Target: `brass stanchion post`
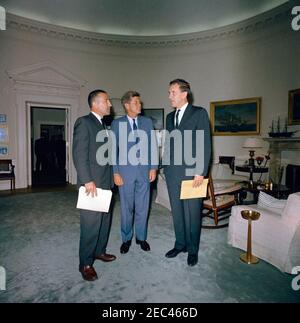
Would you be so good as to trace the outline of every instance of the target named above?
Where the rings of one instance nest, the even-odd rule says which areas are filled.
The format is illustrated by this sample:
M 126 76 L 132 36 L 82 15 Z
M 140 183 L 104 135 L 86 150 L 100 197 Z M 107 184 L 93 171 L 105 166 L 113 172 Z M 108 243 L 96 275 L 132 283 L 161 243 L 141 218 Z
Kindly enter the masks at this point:
M 256 264 L 260 261 L 259 260 L 258 258 L 252 255 L 252 221 L 258 220 L 260 216 L 260 213 L 250 210 L 245 210 L 241 211 L 241 214 L 244 219 L 248 220 L 248 227 L 247 246 L 247 253 L 244 253 L 240 255 L 240 259 L 244 262 L 248 264 Z

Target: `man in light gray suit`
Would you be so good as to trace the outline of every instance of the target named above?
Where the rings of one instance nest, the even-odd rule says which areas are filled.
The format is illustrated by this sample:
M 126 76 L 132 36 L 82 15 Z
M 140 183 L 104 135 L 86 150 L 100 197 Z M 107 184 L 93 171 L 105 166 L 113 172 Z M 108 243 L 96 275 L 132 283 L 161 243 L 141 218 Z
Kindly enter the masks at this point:
M 91 194 L 93 198 L 97 193 L 96 188 L 111 189 L 113 185 L 112 168 L 109 164 L 101 165 L 97 162 L 96 156 L 97 150 L 105 143 L 101 142 L 96 142 L 96 137 L 99 131 L 106 131 L 106 127 L 103 121 L 103 117 L 110 114 L 111 104 L 107 93 L 102 90 L 95 90 L 89 94 L 88 101 L 91 114 L 78 118 L 74 126 L 73 141 L 73 158 L 78 177 L 77 182 L 78 187 L 85 186 L 87 195 Z M 109 236 L 111 223 L 111 212 L 105 213 L 86 210 L 80 210 L 80 230 L 81 228 L 79 254 L 80 259 L 79 270 L 82 275 L 83 279 L 90 281 L 96 280 L 98 277 L 93 265 L 95 259 L 107 262 L 115 260 L 115 256 L 106 253 L 106 248 Z
M 152 119 L 139 115 L 141 112 L 141 106 L 140 93 L 133 91 L 127 91 L 122 98 L 122 102 L 123 106 L 126 111 L 126 116 L 120 118 L 113 121 L 112 126 L 112 130 L 116 137 L 117 148 L 116 151 L 116 165 L 113 166 L 114 178 L 115 184 L 119 187 L 119 191 L 121 204 L 121 233 L 123 242 L 119 251 L 123 254 L 128 252 L 131 245 L 131 241 L 133 236 L 133 218 L 135 222 L 135 229 L 136 243 L 145 251 L 150 251 L 150 246 L 147 241 L 147 224 L 149 208 L 150 192 L 150 182 L 155 181 L 158 165 L 157 148 L 155 136 L 151 136 L 153 129 Z M 144 139 L 138 135 L 140 130 L 145 135 Z M 132 134 L 132 140 L 129 139 Z M 138 149 L 134 150 L 135 146 Z

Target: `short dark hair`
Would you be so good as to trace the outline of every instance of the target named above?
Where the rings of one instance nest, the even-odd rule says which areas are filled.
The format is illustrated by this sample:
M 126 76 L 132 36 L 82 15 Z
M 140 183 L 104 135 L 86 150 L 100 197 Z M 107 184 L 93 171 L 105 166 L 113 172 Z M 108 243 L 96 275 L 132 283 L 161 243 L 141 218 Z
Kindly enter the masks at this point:
M 124 108 L 126 103 L 130 103 L 131 99 L 134 97 L 140 97 L 140 94 L 138 92 L 134 91 L 128 91 L 122 96 L 121 101 L 121 102 Z
M 107 92 L 103 90 L 98 89 L 96 90 L 95 90 L 89 93 L 88 98 L 88 102 L 90 109 L 92 108 L 92 104 L 98 94 L 102 93 L 107 94 Z
M 192 93 L 190 85 L 190 83 L 183 79 L 178 78 L 176 79 L 175 79 L 168 84 L 171 86 L 175 84 L 178 84 L 181 91 L 182 92 L 187 92 L 187 99 L 189 103 L 192 101 Z

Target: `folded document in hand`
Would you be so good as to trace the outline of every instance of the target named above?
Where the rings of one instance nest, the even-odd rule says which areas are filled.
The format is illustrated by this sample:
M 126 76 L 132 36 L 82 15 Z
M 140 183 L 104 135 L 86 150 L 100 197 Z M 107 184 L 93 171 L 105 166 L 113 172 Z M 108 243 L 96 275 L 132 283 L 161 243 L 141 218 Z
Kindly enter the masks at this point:
M 193 180 L 188 180 L 182 181 L 181 186 L 181 192 L 180 199 L 184 199 L 201 198 L 206 198 L 207 192 L 208 179 L 204 179 L 202 183 L 199 187 L 194 188 L 193 185 Z
M 86 190 L 84 186 L 81 186 L 79 190 L 77 205 L 77 208 L 99 212 L 103 212 L 107 213 L 109 211 L 112 195 L 112 191 L 110 190 L 106 190 L 98 188 L 97 189 L 97 196 L 92 197 L 91 192 L 88 196 L 86 193 Z

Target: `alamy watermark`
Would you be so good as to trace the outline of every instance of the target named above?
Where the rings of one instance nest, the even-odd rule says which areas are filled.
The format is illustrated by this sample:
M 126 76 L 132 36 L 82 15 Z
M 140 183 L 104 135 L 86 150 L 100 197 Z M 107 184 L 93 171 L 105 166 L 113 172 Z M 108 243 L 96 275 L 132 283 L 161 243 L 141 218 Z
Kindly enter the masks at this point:
M 96 138 L 96 142 L 104 143 L 98 149 L 96 153 L 96 159 L 98 164 L 102 166 L 109 164 L 113 166 L 138 165 L 159 165 L 159 156 L 156 135 L 155 131 L 147 132 L 143 130 L 127 131 L 127 123 L 120 123 L 117 133 L 117 137 L 113 131 L 99 131 Z M 183 133 L 176 129 L 170 132 L 166 131 L 164 133 L 165 136 L 163 148 L 163 155 L 161 163 L 164 166 L 172 165 L 179 166 L 185 165 L 185 172 L 186 176 L 193 176 L 196 174 L 202 174 L 204 170 L 204 157 L 205 155 L 204 130 L 184 130 Z
M 0 291 L 5 291 L 6 289 L 6 271 L 4 267 L 0 266 Z
M 300 6 L 297 6 L 293 7 L 291 14 L 294 16 L 296 16 L 292 19 L 291 26 L 294 31 L 299 31 L 300 29 Z
M 295 291 L 300 291 L 300 266 L 297 266 L 292 269 L 292 273 L 293 275 L 297 275 L 297 276 L 293 278 L 292 282 L 291 286 L 292 284 L 292 289 Z
M 0 6 L 0 30 L 6 30 L 6 11 L 4 7 Z

